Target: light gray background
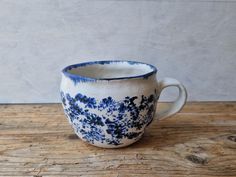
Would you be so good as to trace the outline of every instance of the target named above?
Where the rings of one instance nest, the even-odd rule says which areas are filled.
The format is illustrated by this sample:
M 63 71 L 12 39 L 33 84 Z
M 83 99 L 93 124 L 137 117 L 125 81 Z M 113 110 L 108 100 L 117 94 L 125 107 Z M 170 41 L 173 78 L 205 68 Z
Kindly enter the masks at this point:
M 187 87 L 189 94 L 189 101 L 217 101 L 221 100 L 236 101 L 236 0 L 122 0 L 83 0 L 0 0 L 0 103 L 59 102 L 59 95 L 60 71 L 65 65 L 96 59 L 128 59 L 142 61 L 156 65 L 159 70 L 158 77 L 162 78 L 166 76 L 178 78 Z M 171 100 L 176 93 L 174 89 L 161 96 L 162 100 Z

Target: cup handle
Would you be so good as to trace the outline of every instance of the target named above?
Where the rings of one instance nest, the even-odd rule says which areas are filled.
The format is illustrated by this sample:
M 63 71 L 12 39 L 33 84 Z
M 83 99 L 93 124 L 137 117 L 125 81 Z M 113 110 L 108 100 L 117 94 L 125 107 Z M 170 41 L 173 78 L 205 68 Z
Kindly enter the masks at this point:
M 170 116 L 178 112 L 182 109 L 186 102 L 187 98 L 187 93 L 186 89 L 178 80 L 171 78 L 165 78 L 158 83 L 158 89 L 160 94 L 164 88 L 173 86 L 178 88 L 179 92 L 178 98 L 173 102 L 168 105 L 168 107 L 164 108 L 162 109 L 164 110 L 157 111 L 157 117 L 160 121 L 161 120 Z

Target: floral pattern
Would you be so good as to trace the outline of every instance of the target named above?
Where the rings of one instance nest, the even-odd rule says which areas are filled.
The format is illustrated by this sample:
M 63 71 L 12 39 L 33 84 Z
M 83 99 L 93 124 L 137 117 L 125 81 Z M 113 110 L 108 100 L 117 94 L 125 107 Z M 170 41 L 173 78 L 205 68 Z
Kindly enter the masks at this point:
M 79 93 L 73 97 L 69 93 L 65 93 L 61 90 L 61 97 L 64 109 L 69 121 L 74 128 L 76 133 L 83 139 L 93 144 L 96 142 L 109 144 L 110 145 L 122 145 L 122 140 L 125 139 L 135 140 L 141 136 L 145 127 L 150 124 L 153 118 L 155 112 L 156 104 L 158 97 L 156 90 L 152 95 L 146 96 L 142 95 L 141 97 L 135 96 L 131 97 L 127 96 L 122 100 L 118 101 L 109 96 L 100 100 L 95 100 L 97 99 Z

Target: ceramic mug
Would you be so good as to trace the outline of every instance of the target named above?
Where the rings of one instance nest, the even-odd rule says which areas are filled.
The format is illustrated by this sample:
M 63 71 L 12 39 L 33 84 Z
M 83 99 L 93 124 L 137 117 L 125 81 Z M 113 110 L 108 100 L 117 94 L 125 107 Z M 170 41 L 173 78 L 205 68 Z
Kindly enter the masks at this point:
M 115 61 L 98 61 L 82 63 L 68 66 L 62 70 L 62 78 L 60 90 L 64 111 L 69 121 L 78 137 L 87 142 L 93 145 L 106 148 L 114 148 L 127 146 L 135 142 L 141 138 L 145 129 L 153 120 L 156 110 L 156 106 L 160 93 L 164 88 L 172 86 L 177 87 L 179 91 L 179 96 L 171 105 L 167 110 L 157 110 L 157 118 L 162 119 L 177 113 L 185 104 L 187 97 L 187 93 L 185 88 L 177 79 L 168 78 L 158 81 L 156 77 L 157 69 L 152 65 L 144 63 L 132 61 Z

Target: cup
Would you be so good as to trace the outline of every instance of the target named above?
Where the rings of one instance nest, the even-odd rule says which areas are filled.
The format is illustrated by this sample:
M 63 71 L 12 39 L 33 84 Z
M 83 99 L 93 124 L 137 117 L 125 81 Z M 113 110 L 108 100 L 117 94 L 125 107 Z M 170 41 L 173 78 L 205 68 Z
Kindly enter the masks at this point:
M 133 61 L 112 60 L 110 61 L 94 61 L 67 66 L 62 71 L 62 77 L 60 90 L 63 107 L 67 118 L 79 138 L 95 146 L 106 148 L 115 148 L 127 146 L 135 142 L 141 138 L 146 128 L 153 120 L 156 110 L 157 101 L 163 89 L 167 87 L 177 87 L 179 91 L 178 97 L 166 110 L 158 110 L 156 117 L 160 120 L 170 116 L 181 110 L 185 103 L 187 98 L 187 92 L 184 86 L 178 80 L 171 78 L 166 78 L 162 80 L 158 80 L 156 76 L 157 70 L 154 66 L 149 64 Z

